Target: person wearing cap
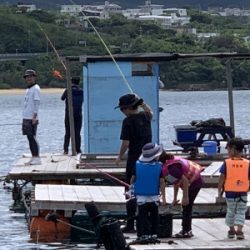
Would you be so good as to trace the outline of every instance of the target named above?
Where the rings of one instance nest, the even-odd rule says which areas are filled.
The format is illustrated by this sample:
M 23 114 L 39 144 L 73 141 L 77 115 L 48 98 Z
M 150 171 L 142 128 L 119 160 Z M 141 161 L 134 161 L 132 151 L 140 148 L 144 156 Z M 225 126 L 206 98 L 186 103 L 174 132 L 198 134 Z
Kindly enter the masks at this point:
M 36 137 L 38 122 L 38 115 L 40 103 L 40 88 L 36 81 L 36 76 L 37 76 L 36 72 L 32 69 L 27 69 L 24 74 L 23 77 L 24 78 L 27 85 L 23 109 L 23 116 L 22 129 L 23 135 L 26 135 L 28 140 L 31 153 L 32 156 L 29 162 L 25 163 L 28 165 L 37 165 L 41 164 L 41 160 L 39 154 L 39 145 Z
M 137 201 L 138 209 L 138 227 L 140 230 L 139 239 L 146 240 L 151 238 L 155 239 L 157 238 L 158 222 L 158 207 L 160 204 L 160 195 L 162 198 L 162 202 L 164 206 L 166 204 L 165 189 L 165 182 L 164 177 L 162 173 L 162 164 L 159 160 L 159 156 L 161 155 L 163 150 L 162 146 L 155 143 L 147 143 L 142 149 L 142 153 L 139 159 L 136 163 L 136 167 L 133 174 L 131 178 L 131 185 L 135 184 L 134 185 L 134 193 L 136 197 Z
M 120 137 L 120 140 L 122 140 L 118 155 L 115 162 L 116 162 L 117 166 L 123 156 L 127 151 L 126 176 L 126 182 L 130 184 L 130 181 L 135 164 L 141 154 L 143 146 L 147 143 L 152 142 L 152 135 L 151 122 L 153 114 L 152 109 L 140 98 L 135 94 L 127 94 L 120 97 L 118 106 L 114 108 L 119 108 L 121 112 L 125 115 L 122 125 Z M 128 218 L 126 227 L 122 230 L 125 232 L 134 232 L 134 224 L 136 209 L 136 199 L 131 199 L 126 203 L 127 207 L 127 214 Z
M 75 134 L 76 150 L 77 154 L 82 152 L 81 151 L 81 138 L 82 118 L 82 114 L 83 94 L 83 89 L 79 86 L 80 82 L 80 77 L 73 77 L 71 78 L 72 88 L 72 103 L 73 107 L 74 127 Z M 66 88 L 61 97 L 61 101 L 65 101 L 65 121 L 64 119 L 65 125 L 65 132 L 63 148 L 64 150 L 64 154 L 68 154 L 68 150 L 70 139 L 70 131 L 69 114 L 67 96 L 67 90 Z

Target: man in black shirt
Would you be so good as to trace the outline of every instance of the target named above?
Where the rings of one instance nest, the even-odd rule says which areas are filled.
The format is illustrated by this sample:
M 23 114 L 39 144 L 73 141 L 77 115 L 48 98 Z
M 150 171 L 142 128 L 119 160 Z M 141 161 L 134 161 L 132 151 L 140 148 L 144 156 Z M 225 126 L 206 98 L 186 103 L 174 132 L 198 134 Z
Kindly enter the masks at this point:
M 82 126 L 82 112 L 83 96 L 83 92 L 82 87 L 81 89 L 79 85 L 80 81 L 80 77 L 73 77 L 71 78 L 72 86 L 72 99 L 73 109 L 74 125 L 75 133 L 76 151 L 77 153 L 81 153 L 81 136 L 80 134 Z M 69 115 L 68 106 L 67 95 L 67 91 L 66 89 L 61 97 L 61 100 L 65 101 L 65 126 L 64 147 L 64 154 L 68 154 L 68 150 L 70 139 L 70 134 Z
M 142 152 L 142 149 L 145 144 L 152 141 L 152 135 L 151 122 L 153 114 L 152 109 L 141 99 L 135 94 L 127 94 L 121 97 L 120 97 L 118 106 L 115 108 L 120 108 L 120 111 L 126 116 L 123 121 L 122 126 L 120 138 L 122 141 L 120 148 L 119 153 L 116 159 L 116 164 L 118 165 L 123 155 L 124 155 L 127 150 L 128 154 L 126 168 L 126 182 L 130 185 L 130 180 L 132 175 L 135 164 Z M 127 203 L 127 213 L 128 217 L 127 224 L 123 231 L 126 232 L 130 232 L 134 231 L 134 220 L 136 209 L 136 201 Z

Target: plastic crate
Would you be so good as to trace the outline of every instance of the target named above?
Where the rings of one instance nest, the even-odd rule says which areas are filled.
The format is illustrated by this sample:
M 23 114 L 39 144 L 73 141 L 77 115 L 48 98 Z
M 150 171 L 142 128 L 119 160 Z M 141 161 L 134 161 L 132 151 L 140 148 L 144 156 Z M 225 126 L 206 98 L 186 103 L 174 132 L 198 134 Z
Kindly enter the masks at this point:
M 189 125 L 177 125 L 179 126 L 174 126 L 174 127 L 176 131 L 176 141 L 180 143 L 194 143 L 196 141 L 197 131 L 196 127 Z

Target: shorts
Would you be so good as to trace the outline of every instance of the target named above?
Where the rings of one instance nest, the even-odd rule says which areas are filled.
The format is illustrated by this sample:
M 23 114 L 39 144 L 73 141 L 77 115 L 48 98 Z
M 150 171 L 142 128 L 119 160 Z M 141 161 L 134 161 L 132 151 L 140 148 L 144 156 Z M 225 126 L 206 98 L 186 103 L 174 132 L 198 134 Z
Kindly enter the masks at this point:
M 23 119 L 22 127 L 22 131 L 23 135 L 36 135 L 37 128 L 38 122 L 36 124 L 32 124 L 32 120 L 28 119 Z

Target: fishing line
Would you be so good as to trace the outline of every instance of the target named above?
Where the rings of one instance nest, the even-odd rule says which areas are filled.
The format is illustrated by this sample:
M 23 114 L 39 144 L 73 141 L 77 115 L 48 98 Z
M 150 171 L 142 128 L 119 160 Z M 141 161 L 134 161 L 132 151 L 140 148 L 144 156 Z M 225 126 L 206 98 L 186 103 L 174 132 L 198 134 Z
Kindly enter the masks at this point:
M 93 29 L 102 43 L 106 50 L 109 54 L 111 58 L 118 70 L 121 75 L 124 82 L 127 86 L 130 92 L 133 93 L 133 91 L 127 80 L 120 67 L 116 61 L 114 57 L 108 47 L 103 39 L 100 34 L 92 23 L 89 19 L 90 18 L 86 18 L 87 21 Z M 69 0 L 72 4 L 76 5 L 75 1 Z M 84 17 L 87 17 L 83 11 L 81 10 L 80 12 L 82 13 Z
M 37 21 L 36 23 L 37 25 L 44 35 L 47 40 L 50 44 L 57 57 L 59 61 L 62 65 L 65 71 L 67 70 L 67 68 L 65 64 L 62 60 L 60 56 L 52 42 L 47 34 L 43 29 L 39 23 Z
M 0 126 L 10 126 L 23 125 L 20 123 L 16 123 L 18 124 L 0 124 Z
M 95 165 L 87 163 L 83 163 L 79 165 L 82 166 L 84 165 L 95 169 L 102 174 L 116 181 L 122 185 L 128 188 L 131 186 L 127 183 L 123 181 L 108 173 L 101 170 Z M 80 168 L 83 169 L 85 168 Z

